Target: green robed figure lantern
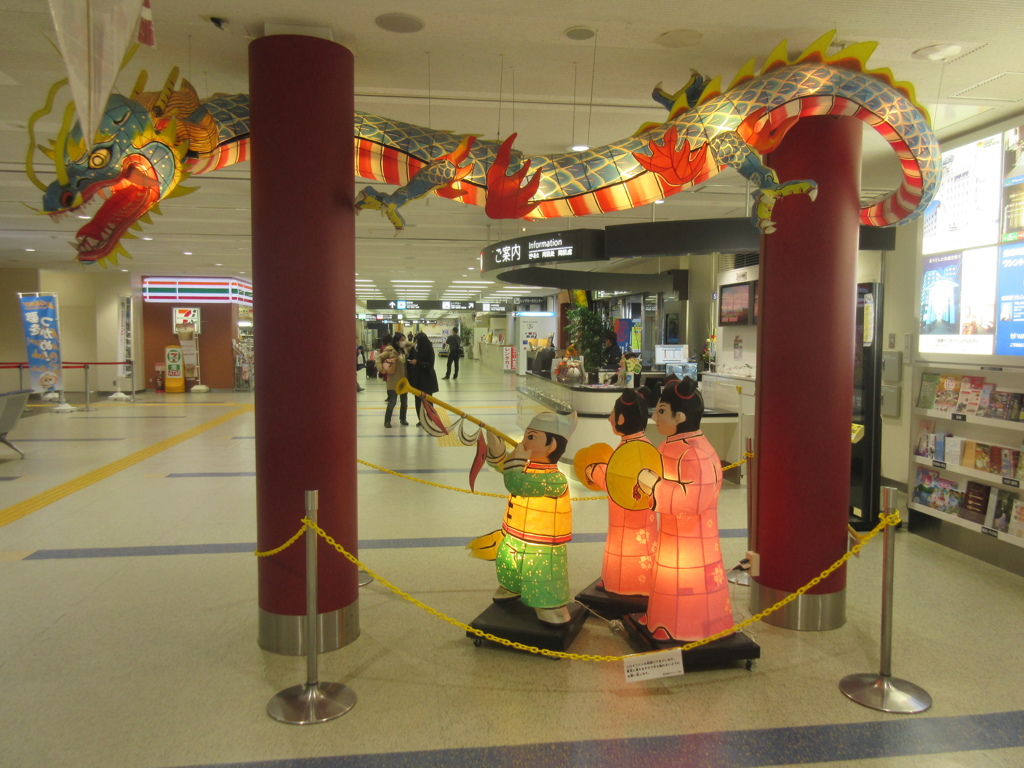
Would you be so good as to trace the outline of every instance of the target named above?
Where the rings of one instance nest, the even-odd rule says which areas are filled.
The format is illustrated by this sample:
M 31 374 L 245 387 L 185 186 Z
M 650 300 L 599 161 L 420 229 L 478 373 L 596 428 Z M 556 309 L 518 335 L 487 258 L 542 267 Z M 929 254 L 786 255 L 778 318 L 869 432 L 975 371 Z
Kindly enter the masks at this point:
M 570 622 L 568 604 L 572 601 L 569 593 L 566 544 L 572 539 L 572 521 L 568 480 L 557 464 L 577 423 L 576 414 L 562 415 L 546 412 L 533 417 L 522 439 L 507 455 L 502 438 L 487 432 L 487 462 L 502 474 L 505 486 L 509 493 L 502 528 L 503 537 L 497 549 L 496 570 L 499 586 L 493 598 L 496 603 L 520 598 L 523 604 L 534 609 L 539 620 L 544 623 L 557 626 Z

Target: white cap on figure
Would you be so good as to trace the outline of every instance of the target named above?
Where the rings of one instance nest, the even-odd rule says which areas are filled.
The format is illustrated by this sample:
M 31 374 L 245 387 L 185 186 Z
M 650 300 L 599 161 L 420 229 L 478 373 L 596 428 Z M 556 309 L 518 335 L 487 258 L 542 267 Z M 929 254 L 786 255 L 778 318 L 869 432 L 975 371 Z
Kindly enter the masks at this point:
M 576 428 L 577 422 L 577 413 L 573 411 L 568 414 L 558 414 L 551 412 L 543 412 L 534 417 L 527 428 L 559 435 L 568 439 Z

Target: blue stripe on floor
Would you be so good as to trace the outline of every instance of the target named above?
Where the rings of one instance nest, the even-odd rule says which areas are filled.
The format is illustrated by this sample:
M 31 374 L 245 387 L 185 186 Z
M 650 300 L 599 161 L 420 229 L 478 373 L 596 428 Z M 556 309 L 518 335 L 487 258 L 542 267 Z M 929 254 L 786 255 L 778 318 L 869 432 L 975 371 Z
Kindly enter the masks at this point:
M 217 764 L 216 768 L 447 768 L 499 768 L 583 766 L 590 768 L 620 768 L 625 765 L 672 766 L 679 768 L 737 768 L 818 763 L 836 765 L 846 761 L 943 754 L 1024 746 L 1024 710 L 957 717 L 927 717 L 890 719 L 874 722 L 700 733 L 682 735 L 392 753 L 302 758 L 223 764 Z M 188 768 L 214 768 L 198 765 Z
M 256 543 L 213 543 L 211 544 L 175 545 L 65 549 L 40 549 L 25 557 L 25 560 L 86 559 L 93 558 L 159 556 L 178 555 L 252 553 L 256 548 Z M 464 547 L 472 537 L 425 537 L 421 538 L 387 539 L 366 539 L 359 542 L 359 550 L 450 547 Z M 606 537 L 604 532 L 574 534 L 573 541 L 577 543 L 603 543 Z M 722 538 L 746 537 L 745 529 L 728 529 L 720 532 Z

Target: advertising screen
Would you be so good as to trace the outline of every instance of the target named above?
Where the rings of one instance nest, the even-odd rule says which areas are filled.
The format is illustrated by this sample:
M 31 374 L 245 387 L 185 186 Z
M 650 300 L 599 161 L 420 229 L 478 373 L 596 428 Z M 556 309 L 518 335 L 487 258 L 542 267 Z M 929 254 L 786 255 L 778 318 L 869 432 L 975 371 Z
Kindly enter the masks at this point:
M 1024 126 L 1018 126 L 942 153 L 944 176 L 935 200 L 926 213 L 921 265 L 919 351 L 924 356 L 995 356 L 994 362 L 1015 363 L 1007 358 L 1024 357 Z
M 751 282 L 721 285 L 719 293 L 719 325 L 725 326 L 730 325 L 748 325 L 752 323 L 751 306 Z

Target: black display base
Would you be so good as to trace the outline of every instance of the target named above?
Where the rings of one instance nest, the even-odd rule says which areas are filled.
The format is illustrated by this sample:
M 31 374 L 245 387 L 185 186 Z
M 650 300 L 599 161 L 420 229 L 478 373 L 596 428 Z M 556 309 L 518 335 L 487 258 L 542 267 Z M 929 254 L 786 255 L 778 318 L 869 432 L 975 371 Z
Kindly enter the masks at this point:
M 601 580 L 600 577 L 582 591 L 576 595 L 576 600 L 602 615 L 608 618 L 618 618 L 631 613 L 642 613 L 647 610 L 648 597 L 640 595 L 634 596 L 621 595 L 607 591 L 597 585 Z
M 728 637 L 683 651 L 684 669 L 723 666 L 739 661 L 746 661 L 746 669 L 751 669 L 754 659 L 760 658 L 760 647 L 750 638 L 740 631 Z M 689 641 L 666 640 L 662 641 L 654 638 L 645 625 L 639 623 L 640 613 L 623 616 L 623 622 L 633 647 L 640 652 L 666 650 L 686 645 Z
M 569 604 L 570 621 L 564 625 L 555 626 L 544 624 L 537 619 L 534 609 L 523 605 L 520 599 L 493 603 L 469 625 L 474 628 L 514 642 L 553 651 L 567 651 L 587 620 L 587 612 L 585 607 L 576 603 Z M 481 645 L 487 641 L 467 631 L 467 636 L 473 639 L 476 645 Z

